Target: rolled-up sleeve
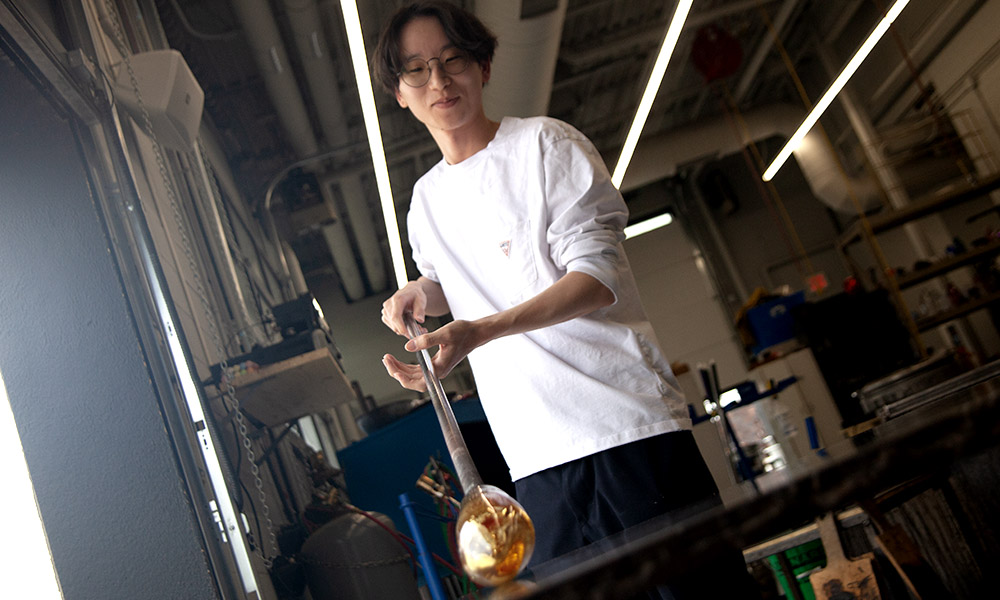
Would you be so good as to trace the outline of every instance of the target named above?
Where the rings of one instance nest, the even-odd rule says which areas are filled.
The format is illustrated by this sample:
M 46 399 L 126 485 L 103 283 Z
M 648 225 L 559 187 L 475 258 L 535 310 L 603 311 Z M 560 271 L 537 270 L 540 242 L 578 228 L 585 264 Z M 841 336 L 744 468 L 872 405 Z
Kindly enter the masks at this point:
M 594 277 L 613 292 L 617 302 L 619 286 L 617 273 L 620 249 L 628 216 L 627 208 L 621 195 L 611 182 L 609 174 L 599 154 L 590 142 L 581 136 L 572 136 L 555 140 L 544 150 L 546 199 L 548 222 L 546 234 L 552 259 L 557 266 L 568 271 L 582 272 Z

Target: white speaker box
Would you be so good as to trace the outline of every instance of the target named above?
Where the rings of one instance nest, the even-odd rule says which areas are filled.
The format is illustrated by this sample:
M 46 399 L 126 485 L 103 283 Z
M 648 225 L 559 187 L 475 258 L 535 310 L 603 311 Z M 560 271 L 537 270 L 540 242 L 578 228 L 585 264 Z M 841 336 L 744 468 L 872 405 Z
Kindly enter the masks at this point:
M 182 151 L 191 150 L 197 137 L 204 103 L 204 93 L 180 52 L 170 49 L 145 52 L 133 55 L 129 58 L 137 82 L 142 101 L 149 115 L 154 135 L 160 144 Z M 118 65 L 115 86 L 116 99 L 124 105 L 131 116 L 142 128 L 146 127 L 136 93 L 127 66 L 123 63 Z

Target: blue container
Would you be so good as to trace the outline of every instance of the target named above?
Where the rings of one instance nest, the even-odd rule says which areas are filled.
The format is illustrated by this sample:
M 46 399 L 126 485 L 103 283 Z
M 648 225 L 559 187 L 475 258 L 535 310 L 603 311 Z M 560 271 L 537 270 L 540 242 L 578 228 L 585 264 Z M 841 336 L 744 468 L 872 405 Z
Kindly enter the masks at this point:
M 405 532 L 407 521 L 399 503 L 399 494 L 408 493 L 411 503 L 418 511 L 420 529 L 429 551 L 449 560 L 454 560 L 447 545 L 444 523 L 436 518 L 437 508 L 430 496 L 416 488 L 416 482 L 431 457 L 438 459 L 447 467 L 454 470 L 433 406 L 428 402 L 336 453 L 343 471 L 348 495 L 352 504 L 364 510 L 377 512 L 386 515 L 398 529 Z M 468 426 L 487 427 L 485 416 L 478 398 L 471 397 L 452 403 L 453 411 L 466 439 L 474 461 L 480 461 L 482 455 L 477 456 L 479 439 L 470 437 Z M 501 483 L 489 475 L 488 463 L 476 462 L 479 472 L 487 482 L 496 485 Z M 442 567 L 438 569 L 441 576 L 451 573 Z M 507 472 L 506 463 L 494 466 Z
M 803 290 L 790 295 L 763 303 L 747 311 L 747 322 L 756 342 L 751 348 L 751 352 L 756 354 L 769 347 L 794 338 L 795 334 L 794 320 L 792 314 L 792 309 L 805 302 L 805 296 Z

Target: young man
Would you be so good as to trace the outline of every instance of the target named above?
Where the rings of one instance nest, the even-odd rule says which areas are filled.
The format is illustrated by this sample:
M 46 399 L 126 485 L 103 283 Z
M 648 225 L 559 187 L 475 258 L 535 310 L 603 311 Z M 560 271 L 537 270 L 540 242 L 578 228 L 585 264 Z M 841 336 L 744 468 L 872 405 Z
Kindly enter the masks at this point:
M 682 395 L 645 315 L 621 243 L 628 210 L 593 145 L 573 127 L 548 117 L 488 119 L 481 102 L 497 40 L 473 15 L 445 2 L 420 2 L 397 11 L 382 30 L 373 58 L 374 74 L 389 93 L 427 127 L 444 158 L 416 183 L 407 222 L 414 260 L 422 274 L 383 303 L 382 321 L 395 332 L 406 337 L 402 315 L 411 310 L 416 321 L 450 312 L 454 321 L 405 343 L 405 350 L 439 348 L 433 358 L 434 370 L 443 377 L 468 355 L 483 407 L 515 483 L 517 497 L 537 525 L 532 567 L 659 515 L 701 502 L 718 505 L 718 492 L 694 442 Z M 738 552 L 727 567 L 736 577 L 719 576 L 720 563 L 713 564 L 711 581 L 730 581 L 724 596 L 705 594 L 704 574 L 671 588 L 677 598 L 688 598 L 683 589 L 697 590 L 701 597 L 747 598 L 733 580 L 750 581 Z M 419 365 L 406 364 L 388 354 L 382 359 L 388 373 L 408 389 L 426 389 Z

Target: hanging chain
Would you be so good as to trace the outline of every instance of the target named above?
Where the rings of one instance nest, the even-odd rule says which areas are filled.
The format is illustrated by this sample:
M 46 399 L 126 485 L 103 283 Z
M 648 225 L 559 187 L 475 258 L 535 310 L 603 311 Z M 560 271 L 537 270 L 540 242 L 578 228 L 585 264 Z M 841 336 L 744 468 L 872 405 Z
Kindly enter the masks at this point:
M 148 110 L 143 101 L 137 78 L 130 60 L 131 53 L 126 43 L 122 26 L 118 12 L 112 0 L 105 0 L 106 7 L 114 26 L 116 40 L 140 109 L 144 128 L 151 141 L 158 169 L 166 191 L 181 241 L 181 245 L 188 262 L 194 284 L 208 323 L 213 343 L 219 359 L 220 373 L 224 383 L 224 394 L 223 401 L 226 409 L 232 411 L 238 425 L 238 429 L 261 505 L 261 512 L 265 521 L 272 555 L 276 557 L 279 553 L 275 532 L 254 451 L 249 436 L 246 421 L 240 409 L 235 390 L 228 375 L 229 366 L 219 329 L 219 325 L 207 296 L 186 230 L 172 182 L 167 172 L 166 162 L 154 132 Z M 257 551 L 265 566 L 271 569 L 272 561 L 258 546 Z
M 261 512 L 265 521 L 271 550 L 274 557 L 279 554 L 275 532 L 264 490 L 259 468 L 256 462 L 256 454 L 253 449 L 249 434 L 246 420 L 238 405 L 235 389 L 226 373 L 228 369 L 228 362 L 222 349 L 217 330 L 213 329 L 213 339 L 220 354 L 220 371 L 223 375 L 225 391 L 224 397 L 228 404 L 227 409 L 232 410 L 237 424 L 241 442 L 246 452 L 247 459 L 261 506 Z M 233 240 L 232 245 L 239 261 L 243 264 L 244 259 L 235 242 L 235 235 L 224 206 L 219 206 L 220 218 L 224 219 L 224 224 Z M 214 203 L 214 198 L 221 198 L 221 192 L 217 185 L 211 163 L 209 163 L 212 173 L 208 179 L 213 187 L 209 192 Z M 271 564 L 270 560 L 262 554 L 261 557 L 270 569 Z M 198 143 L 201 149 L 200 156 L 207 158 L 199 139 Z M 205 303 L 207 308 L 207 298 L 203 298 Z M 201 157 L 195 156 L 196 161 Z
M 312 558 L 308 556 L 297 556 L 296 561 L 304 564 L 322 567 L 333 570 L 355 570 L 376 568 L 409 562 L 409 558 L 405 553 L 398 556 L 377 560 L 367 561 L 339 562 L 325 561 Z

